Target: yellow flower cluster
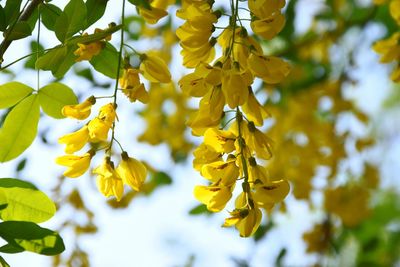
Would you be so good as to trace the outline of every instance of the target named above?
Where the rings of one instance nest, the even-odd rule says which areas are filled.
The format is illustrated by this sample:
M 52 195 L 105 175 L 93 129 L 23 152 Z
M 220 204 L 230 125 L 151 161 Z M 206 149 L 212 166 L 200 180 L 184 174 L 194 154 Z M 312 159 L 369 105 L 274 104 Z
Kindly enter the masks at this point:
M 59 138 L 59 143 L 66 145 L 65 151 L 67 154 L 56 159 L 56 163 L 69 168 L 64 172 L 64 176 L 75 178 L 81 176 L 88 170 L 92 158 L 95 154 L 95 150 L 91 149 L 83 155 L 74 155 L 72 154 L 80 150 L 88 143 L 94 143 L 108 141 L 108 133 L 113 126 L 116 118 L 115 105 L 112 103 L 108 103 L 100 108 L 99 114 L 76 132 L 70 133 Z M 126 152 L 123 152 L 121 162 L 115 170 L 114 165 L 109 156 L 106 156 L 102 164 L 93 170 L 93 174 L 97 174 L 97 185 L 100 192 L 107 197 L 111 196 L 115 196 L 119 202 L 123 194 L 123 185 L 126 184 L 138 192 L 146 177 L 147 173 L 146 167 L 140 162 L 133 158 L 130 158 Z M 62 112 L 64 116 L 81 120 L 83 120 L 90 116 L 92 106 L 96 102 L 95 97 L 91 96 L 82 103 L 75 105 L 68 105 L 63 107 Z
M 400 56 L 400 47 L 399 43 L 400 37 L 400 32 L 396 32 L 389 37 L 389 38 L 376 42 L 373 47 L 373 50 L 381 55 L 380 62 L 387 63 L 395 61 L 397 64 L 396 68 L 393 71 L 390 77 L 395 82 L 400 82 L 400 66 L 399 62 Z M 391 15 L 398 25 L 400 25 L 400 0 L 391 0 L 389 6 Z M 378 0 L 374 0 L 374 4 L 383 4 L 387 2 L 387 1 Z
M 178 82 L 185 95 L 200 98 L 199 109 L 191 114 L 187 124 L 191 127 L 193 135 L 204 136 L 204 141 L 194 152 L 194 168 L 211 183 L 206 186 L 196 186 L 194 190 L 195 197 L 207 206 L 208 210 L 215 212 L 222 211 L 232 196 L 232 192 L 237 182 L 243 180 L 241 193 L 236 199 L 235 208 L 222 226 L 235 226 L 243 237 L 247 237 L 255 233 L 260 223 L 262 215 L 261 207 L 270 212 L 275 204 L 282 201 L 289 192 L 289 183 L 285 180 L 272 180 L 261 163 L 270 159 L 272 155 L 271 149 L 272 141 L 258 127 L 262 126 L 268 114 L 264 106 L 259 103 L 252 89 L 252 85 L 257 77 L 267 84 L 280 83 L 289 73 L 291 65 L 277 57 L 264 55 L 262 48 L 253 37 L 249 36 L 245 27 L 236 24 L 240 18 L 238 12 L 239 6 L 233 5 L 230 23 L 218 36 L 213 36 L 221 12 L 214 12 L 212 8 L 213 2 L 205 1 L 183 0 L 181 9 L 177 11 L 177 16 L 186 21 L 176 32 L 182 48 L 183 63 L 186 67 L 195 68 L 193 72 L 186 75 Z M 251 27 L 255 33 L 267 39 L 273 38 L 283 28 L 284 18 L 281 11 L 286 1 L 264 0 L 249 0 L 248 5 L 252 19 Z M 235 112 L 235 116 L 227 121 L 233 121 L 227 131 L 220 127 L 222 118 L 228 115 L 229 111 Z M 223 53 L 213 64 L 209 64 L 214 60 L 216 43 L 221 46 Z

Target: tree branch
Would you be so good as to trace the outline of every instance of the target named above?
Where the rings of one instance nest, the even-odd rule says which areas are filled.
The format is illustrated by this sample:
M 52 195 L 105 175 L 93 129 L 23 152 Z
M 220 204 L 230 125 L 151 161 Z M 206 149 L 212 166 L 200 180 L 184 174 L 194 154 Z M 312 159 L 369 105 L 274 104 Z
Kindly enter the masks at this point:
M 31 2 L 23 11 L 17 21 L 17 22 L 26 21 L 28 20 L 38 6 L 38 5 L 42 3 L 42 0 L 31 0 Z M 0 45 L 0 68 L 1 66 L 1 65 L 4 60 L 3 58 L 4 54 L 12 42 L 12 40 L 8 40 L 8 37 L 12 31 L 12 28 L 5 36 L 1 44 Z

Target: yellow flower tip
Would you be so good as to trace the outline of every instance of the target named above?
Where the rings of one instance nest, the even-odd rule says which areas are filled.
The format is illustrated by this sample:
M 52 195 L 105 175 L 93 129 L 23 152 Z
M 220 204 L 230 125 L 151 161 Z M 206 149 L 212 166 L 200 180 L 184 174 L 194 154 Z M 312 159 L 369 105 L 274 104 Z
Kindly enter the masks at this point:
M 58 139 L 58 143 L 62 144 L 66 144 L 65 153 L 70 154 L 71 154 L 81 149 L 88 141 L 89 137 L 89 133 L 87 125 L 75 132 L 67 134 L 63 136 Z
M 133 158 L 129 157 L 129 155 L 125 151 L 121 154 L 122 160 L 116 170 L 116 171 L 121 178 L 124 184 L 129 185 L 132 189 L 139 192 L 146 178 L 147 174 L 147 169 L 144 164 L 137 160 Z
M 67 155 L 56 158 L 56 163 L 60 165 L 68 167 L 68 169 L 64 172 L 64 176 L 72 178 L 74 178 L 78 177 L 82 175 L 88 170 L 90 163 L 90 161 L 94 154 L 94 151 L 90 151 L 81 156 L 73 155 Z
M 194 195 L 197 200 L 206 205 L 208 210 L 214 212 L 218 212 L 222 210 L 226 205 L 232 196 L 233 187 L 211 185 L 209 186 L 196 186 L 194 189 Z
M 139 13 L 147 23 L 152 24 L 156 24 L 159 20 L 169 14 L 168 13 L 166 10 L 152 6 L 151 9 L 144 8 L 140 7 L 139 8 L 138 7 Z
M 79 104 L 73 105 L 67 105 L 62 108 L 62 114 L 66 117 L 82 120 L 86 119 L 90 114 L 91 112 L 91 106 L 95 104 L 96 100 L 94 96 L 92 96 L 88 98 L 83 102 Z
M 146 54 L 142 54 L 140 58 L 141 60 L 140 69 L 142 72 L 144 77 L 151 82 L 169 83 L 171 80 L 171 75 L 168 68 L 167 64 L 159 57 L 155 55 Z

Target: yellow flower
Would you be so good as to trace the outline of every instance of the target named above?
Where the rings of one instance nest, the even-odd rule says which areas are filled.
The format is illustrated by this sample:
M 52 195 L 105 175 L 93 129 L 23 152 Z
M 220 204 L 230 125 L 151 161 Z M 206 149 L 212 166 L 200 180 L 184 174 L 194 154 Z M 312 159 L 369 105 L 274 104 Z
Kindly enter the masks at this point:
M 74 118 L 79 120 L 83 120 L 87 118 L 90 114 L 91 112 L 91 108 L 96 102 L 95 96 L 91 96 L 81 103 L 76 105 L 67 105 L 62 108 L 62 113 L 65 117 Z
M 88 123 L 89 137 L 91 142 L 107 141 L 108 133 L 109 130 L 112 126 L 116 117 L 115 108 L 114 109 L 114 104 L 110 103 L 100 108 L 99 115 Z
M 380 62 L 385 63 L 387 63 L 397 59 L 400 58 L 400 47 L 399 43 L 400 37 L 400 32 L 397 32 L 387 39 L 376 42 L 373 46 L 373 50 L 378 53 L 381 54 Z
M 91 158 L 93 157 L 94 153 L 93 151 L 90 151 L 81 156 L 71 155 L 67 155 L 56 158 L 56 163 L 60 165 L 68 167 L 68 168 L 63 174 L 67 177 L 74 178 L 78 177 L 82 175 L 86 172 L 89 167 Z
M 151 82 L 155 82 L 168 83 L 171 81 L 171 75 L 168 68 L 167 64 L 159 57 L 155 55 L 143 54 L 141 56 L 141 60 L 140 69 L 142 72 L 144 77 Z
M 390 12 L 391 16 L 395 19 L 398 24 L 400 24 L 400 0 L 392 0 L 390 4 Z
M 139 7 L 138 9 L 139 13 L 147 23 L 152 24 L 156 24 L 159 20 L 169 14 L 168 13 L 168 12 L 160 8 L 155 7 L 151 6 L 151 8 L 149 9 L 143 7 Z
M 290 72 L 290 65 L 286 62 L 280 58 L 271 56 L 267 56 L 257 55 L 255 53 L 251 53 L 249 57 L 247 62 L 249 68 L 254 75 L 264 80 L 265 83 L 272 84 L 280 83 Z
M 196 170 L 200 171 L 203 165 L 218 161 L 222 159 L 221 155 L 223 154 L 217 152 L 211 147 L 203 143 L 198 147 L 194 150 L 193 155 L 194 155 L 193 166 Z
M 89 133 L 87 125 L 75 132 L 67 134 L 59 138 L 58 141 L 61 144 L 66 144 L 65 152 L 68 154 L 71 154 L 81 149 L 88 141 L 89 137 Z
M 255 185 L 256 190 L 254 194 L 254 200 L 259 206 L 264 208 L 267 210 L 271 210 L 274 205 L 279 202 L 283 201 L 288 194 L 290 189 L 290 186 L 287 180 L 280 180 L 278 181 L 274 181 L 266 183 L 260 183 Z
M 203 135 L 206 130 L 211 127 L 215 127 L 219 125 L 221 118 L 223 114 L 223 109 L 225 104 L 225 100 L 224 96 L 220 87 L 214 87 L 214 89 L 209 91 L 200 101 L 199 110 L 191 115 L 187 123 L 192 129 L 192 133 L 195 135 Z
M 230 186 L 234 184 L 239 176 L 239 168 L 235 165 L 236 158 L 228 159 L 226 162 L 221 160 L 204 165 L 201 169 L 201 175 L 212 182 L 218 182 L 223 185 Z
M 263 19 L 252 21 L 250 25 L 255 34 L 259 35 L 267 40 L 269 40 L 276 36 L 283 28 L 285 23 L 285 17 L 279 12 L 277 12 L 270 16 Z
M 264 184 L 268 182 L 269 180 L 266 168 L 257 164 L 255 158 L 251 157 L 248 160 L 249 164 L 248 165 L 248 171 L 249 175 L 248 180 L 249 183 L 253 188 L 256 183 L 262 183 Z
M 147 103 L 149 98 L 149 96 L 147 92 L 144 87 L 144 84 L 140 82 L 139 74 L 139 70 L 135 69 L 131 67 L 125 68 L 122 76 L 119 80 L 120 85 L 122 89 L 122 91 L 128 98 L 131 102 L 133 102 L 137 100 L 141 101 L 143 103 Z
M 183 49 L 180 54 L 182 55 L 183 59 L 183 65 L 188 68 L 195 68 L 198 64 L 202 62 L 207 63 L 211 62 L 214 59 L 215 55 L 215 49 L 214 45 L 216 44 L 216 39 L 212 37 L 209 41 L 196 48 L 191 48 L 181 43 L 181 45 Z
M 134 190 L 139 191 L 144 182 L 147 175 L 147 170 L 145 166 L 139 161 L 133 158 L 129 157 L 127 153 L 125 152 L 121 153 L 122 159 L 116 170 L 118 174 L 122 179 L 123 183 L 128 185 L 134 189 Z
M 77 61 L 77 62 L 85 60 L 91 60 L 93 56 L 98 55 L 104 47 L 104 43 L 99 41 L 98 41 L 86 44 L 84 44 L 78 43 L 79 48 L 78 49 L 74 51 L 74 55 L 78 56 L 79 57 L 74 60 Z
M 248 100 L 242 105 L 242 109 L 246 116 L 246 117 L 249 121 L 253 121 L 256 126 L 262 126 L 264 121 L 269 115 L 266 108 L 259 103 L 251 89 L 249 89 L 249 93 Z
M 207 83 L 206 79 L 202 75 L 199 70 L 200 68 L 204 68 L 206 69 L 208 65 L 204 64 L 199 64 L 194 73 L 191 73 L 184 76 L 180 79 L 178 83 L 183 93 L 190 96 L 195 97 L 200 97 L 204 96 L 207 92 L 211 90 L 211 85 Z
M 93 174 L 98 174 L 96 181 L 97 186 L 100 192 L 106 197 L 115 196 L 118 202 L 122 198 L 124 190 L 123 185 L 123 181 L 115 171 L 113 162 L 111 161 L 109 157 L 105 157 L 102 164 L 93 170 Z
M 240 67 L 238 62 L 234 62 L 230 64 L 226 67 L 230 69 L 223 71 L 222 88 L 225 98 L 226 102 L 229 106 L 229 107 L 233 109 L 240 105 L 242 105 L 247 102 L 249 91 L 248 87 L 253 83 L 253 77 L 249 71 L 241 71 Z
M 331 212 L 337 215 L 341 218 L 343 224 L 348 227 L 353 227 L 358 225 L 367 218 L 370 214 L 370 210 L 368 206 L 369 196 L 369 192 L 365 187 L 359 186 L 342 186 L 335 188 L 330 188 L 325 191 L 325 209 L 329 212 Z
M 194 195 L 196 199 L 206 205 L 208 210 L 214 212 L 218 212 L 222 210 L 226 205 L 232 196 L 232 191 L 234 186 L 229 187 L 225 186 L 220 186 L 215 184 L 208 186 L 195 186 L 194 191 Z
M 236 139 L 235 135 L 228 131 L 223 130 L 219 130 L 215 128 L 210 128 L 205 131 L 204 136 L 204 144 L 213 148 L 216 152 L 221 153 L 228 153 L 232 152 L 235 148 L 234 143 Z
M 260 224 L 262 216 L 261 210 L 255 205 L 249 205 L 248 201 L 252 201 L 250 197 L 246 194 L 242 192 L 237 198 L 235 202 L 235 209 L 230 213 L 231 217 L 227 218 L 222 226 L 225 227 L 229 227 L 234 225 L 239 232 L 241 237 L 248 237 L 254 234 L 258 228 Z

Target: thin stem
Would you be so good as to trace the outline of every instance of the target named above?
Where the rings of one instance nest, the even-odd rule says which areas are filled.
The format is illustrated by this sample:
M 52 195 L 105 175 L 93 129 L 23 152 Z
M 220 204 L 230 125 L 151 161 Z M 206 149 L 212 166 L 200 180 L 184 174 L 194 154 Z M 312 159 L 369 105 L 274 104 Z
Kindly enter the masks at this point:
M 41 22 L 40 5 L 38 7 L 38 29 L 37 38 L 36 43 L 37 41 L 36 48 L 36 61 L 38 60 L 39 56 L 39 46 L 40 38 Z M 41 69 L 37 68 L 37 90 L 39 90 L 40 86 L 40 70 Z
M 114 101 L 113 99 L 114 108 L 116 108 L 117 96 L 119 81 L 120 72 L 122 59 L 122 54 L 124 43 L 124 36 L 125 16 L 125 0 L 123 0 L 122 3 L 121 19 L 121 23 L 122 27 L 121 28 L 120 43 L 120 47 L 118 57 L 118 65 L 117 69 L 115 86 L 113 95 Z M 112 125 L 112 134 L 110 143 L 107 149 L 107 153 L 111 153 L 112 144 L 115 139 L 115 121 Z
M 236 109 L 236 117 L 238 128 L 238 136 L 239 140 L 238 141 L 240 150 L 239 153 L 241 157 L 242 166 L 243 168 L 244 180 L 243 184 L 248 184 L 248 177 L 249 179 L 248 168 L 247 163 L 243 152 L 245 148 L 244 140 L 242 134 L 241 127 L 241 123 L 243 119 L 243 116 L 238 107 Z
M 132 50 L 134 54 L 140 55 L 142 54 L 136 51 L 138 50 L 136 50 L 131 46 L 127 44 L 123 43 L 125 44 L 122 44 Z
M 118 145 L 122 152 L 124 152 L 124 148 L 123 150 L 122 146 L 119 141 L 115 138 L 112 139 L 118 144 Z
M 0 70 L 4 70 L 18 62 L 24 59 L 34 55 L 40 52 L 46 52 L 51 50 L 55 48 L 53 47 L 54 48 L 45 49 L 40 51 L 36 51 L 26 55 L 10 63 L 5 66 L 0 68 Z

